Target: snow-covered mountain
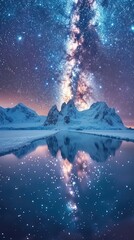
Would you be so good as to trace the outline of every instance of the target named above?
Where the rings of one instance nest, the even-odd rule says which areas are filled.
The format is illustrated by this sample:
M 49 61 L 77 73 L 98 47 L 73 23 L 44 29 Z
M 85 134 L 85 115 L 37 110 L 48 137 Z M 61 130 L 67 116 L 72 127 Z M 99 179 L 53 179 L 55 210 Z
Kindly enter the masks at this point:
M 116 113 L 114 108 L 109 108 L 105 102 L 97 102 L 91 105 L 90 109 L 83 111 L 78 111 L 72 99 L 67 104 L 63 102 L 60 112 L 55 104 L 51 109 L 48 114 L 47 118 L 44 116 L 40 116 L 33 110 L 21 103 L 12 108 L 4 108 L 0 107 L 0 127 L 10 126 L 12 128 L 20 128 L 41 127 L 44 123 L 45 128 L 55 128 L 63 129 L 67 128 L 80 130 L 85 129 L 122 129 L 126 129 L 119 115 Z
M 48 116 L 44 124 L 47 127 L 62 127 L 82 129 L 124 129 L 125 127 L 120 117 L 116 112 L 114 108 L 110 108 L 105 102 L 97 102 L 91 105 L 91 107 L 87 110 L 82 111 L 78 111 L 72 99 L 67 104 L 65 103 L 62 104 L 61 109 L 59 112 L 56 106 L 56 105 L 51 108 L 48 114 Z
M 56 105 L 54 105 L 50 110 L 48 114 L 47 118 L 45 122 L 45 125 L 54 125 L 58 122 L 59 112 Z
M 24 105 L 25 104 L 20 103 L 19 104 L 12 108 L 4 108 L 0 107 L 0 125 L 4 125 L 20 123 L 28 123 L 39 122 L 43 120 L 44 119 L 45 121 L 45 117 L 40 116 L 33 110 Z

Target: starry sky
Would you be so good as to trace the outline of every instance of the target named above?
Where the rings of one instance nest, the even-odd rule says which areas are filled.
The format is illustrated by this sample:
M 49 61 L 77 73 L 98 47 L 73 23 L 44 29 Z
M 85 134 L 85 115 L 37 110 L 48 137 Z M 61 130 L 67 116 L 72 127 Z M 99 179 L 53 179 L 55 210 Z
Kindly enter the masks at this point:
M 59 107 L 62 102 L 74 98 L 77 107 L 81 110 L 89 107 L 92 102 L 103 100 L 116 109 L 127 125 L 134 126 L 134 117 L 133 108 L 134 96 L 133 92 L 134 84 L 134 0 L 52 0 L 1 0 L 0 3 L 0 105 L 5 107 L 9 106 L 13 106 L 19 102 L 23 102 L 30 107 L 34 108 L 39 114 L 46 114 L 51 106 L 56 103 Z

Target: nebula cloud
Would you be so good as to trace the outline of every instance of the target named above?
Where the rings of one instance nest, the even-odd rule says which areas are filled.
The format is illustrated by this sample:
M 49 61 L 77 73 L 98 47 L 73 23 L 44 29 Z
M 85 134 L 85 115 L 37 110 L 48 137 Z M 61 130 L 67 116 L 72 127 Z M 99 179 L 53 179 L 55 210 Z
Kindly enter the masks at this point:
M 94 76 L 92 70 L 92 65 L 96 60 L 98 55 L 100 39 L 99 40 L 98 34 L 96 30 L 96 26 L 100 17 L 100 11 L 98 11 L 98 6 L 106 5 L 106 1 L 98 2 L 94 0 L 74 0 L 72 10 L 69 33 L 66 46 L 66 55 L 64 61 L 62 62 L 63 66 L 63 73 L 61 77 L 61 102 L 67 102 L 73 98 L 78 109 L 82 110 L 88 108 L 95 99 L 96 92 L 95 85 Z

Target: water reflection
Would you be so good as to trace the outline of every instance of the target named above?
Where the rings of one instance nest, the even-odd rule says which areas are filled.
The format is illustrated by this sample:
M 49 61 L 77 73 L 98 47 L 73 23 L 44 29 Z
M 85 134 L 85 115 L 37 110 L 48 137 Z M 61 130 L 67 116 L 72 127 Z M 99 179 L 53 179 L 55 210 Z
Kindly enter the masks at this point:
M 66 205 L 69 213 L 71 216 L 71 220 L 69 224 L 73 226 L 79 221 L 80 208 L 79 207 L 76 199 L 80 197 L 80 192 L 78 186 L 79 184 L 81 187 L 81 189 L 85 189 L 90 186 L 91 180 L 94 176 L 97 181 L 100 177 L 100 171 L 98 168 L 94 168 L 93 160 L 97 162 L 103 162 L 107 160 L 111 156 L 115 155 L 116 150 L 120 148 L 122 142 L 119 140 L 89 135 L 85 134 L 81 134 L 72 132 L 64 132 L 54 135 L 56 136 L 51 136 L 46 139 L 46 141 L 49 150 L 52 156 L 60 160 L 60 170 L 63 183 L 64 181 L 67 197 L 67 201 Z
M 36 140 L 32 142 L 20 147 L 17 148 L 19 149 L 13 150 L 15 149 L 5 152 L 7 153 L 0 153 L 0 156 L 9 155 L 9 154 L 13 154 L 19 159 L 20 159 L 33 152 L 39 147 L 46 145 L 46 141 L 44 140 Z
M 12 152 L 16 157 L 21 159 L 22 158 L 36 150 L 39 146 L 44 146 L 45 142 L 44 140 L 39 140 L 35 141 L 25 146 L 21 147 L 18 149 Z
M 13 154 L 18 158 L 20 159 L 33 152 L 40 146 L 42 146 L 47 145 L 50 152 L 53 157 L 56 157 L 59 150 L 61 153 L 61 155 L 63 159 L 67 159 L 68 161 L 73 163 L 78 152 L 84 152 L 89 154 L 92 159 L 98 162 L 102 162 L 107 160 L 109 156 L 113 155 L 114 156 L 116 151 L 120 148 L 122 142 L 121 140 L 104 137 L 95 136 L 86 134 L 82 134 L 70 132 L 69 134 L 68 132 L 60 133 L 60 132 L 53 136 L 51 136 L 46 138 L 46 140 L 36 140 L 15 150 L 11 150 L 8 152 L 0 154 L 0 156 L 3 156 L 9 154 Z
M 12 151 L 13 155 L 7 155 L 0 158 L 0 165 L 1 177 L 0 181 L 1 185 L 0 191 L 1 195 L 0 200 L 0 210 L 1 234 L 0 239 L 23 240 L 23 239 L 36 240 L 67 240 L 133 240 L 134 232 L 133 228 L 134 220 L 134 180 L 133 173 L 134 163 L 133 159 L 134 153 L 134 143 L 122 143 L 118 140 L 82 134 L 64 132 L 63 135 L 59 133 L 42 141 L 37 141 L 26 147 L 21 148 L 16 151 Z
M 114 157 L 116 150 L 120 148 L 122 142 L 121 140 L 104 137 L 95 136 L 87 135 L 89 134 L 69 133 L 65 132 L 63 135 L 63 133 L 59 133 L 54 136 L 51 136 L 46 139 L 47 144 L 49 150 L 52 155 L 52 156 L 56 157 L 59 150 L 60 150 L 62 158 L 64 159 L 68 159 L 69 162 L 73 162 L 77 153 L 81 151 L 82 152 L 88 153 L 92 159 L 98 162 L 102 162 L 107 160 L 109 156 L 113 155 Z

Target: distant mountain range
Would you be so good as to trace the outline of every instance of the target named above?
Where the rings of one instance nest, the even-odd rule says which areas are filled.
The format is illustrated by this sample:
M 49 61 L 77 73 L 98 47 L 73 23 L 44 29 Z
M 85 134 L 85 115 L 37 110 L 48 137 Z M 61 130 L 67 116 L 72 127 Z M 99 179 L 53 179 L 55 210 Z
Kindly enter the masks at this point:
M 83 129 L 124 129 L 125 127 L 120 117 L 116 112 L 114 108 L 110 108 L 105 102 L 99 102 L 93 103 L 89 109 L 87 110 L 82 111 L 78 111 L 72 99 L 67 104 L 65 103 L 62 104 L 60 112 L 59 110 L 58 110 L 56 105 L 55 105 L 51 108 L 45 121 L 44 126 L 49 127 L 58 127 L 63 128 L 68 127 L 82 130 Z
M 91 105 L 91 107 L 87 110 L 82 111 L 78 111 L 72 99 L 67 103 L 63 103 L 60 112 L 55 104 L 50 110 L 47 117 L 43 116 L 40 116 L 33 110 L 21 103 L 12 108 L 4 108 L 0 107 L 0 126 L 13 126 L 15 129 L 18 123 L 18 130 L 20 126 L 22 129 L 24 125 L 28 128 L 32 127 L 36 128 L 37 126 L 46 129 L 51 129 L 55 128 L 60 129 L 75 129 L 79 130 L 86 129 L 126 129 L 120 117 L 116 112 L 114 108 L 110 108 L 105 102 L 97 102 Z
M 43 118 L 45 122 L 45 117 L 41 116 L 40 116 L 33 110 L 24 105 L 25 104 L 19 103 L 19 104 L 12 108 L 4 108 L 0 107 L 0 125 L 16 124 L 21 123 L 28 123 L 39 122 L 43 120 Z

